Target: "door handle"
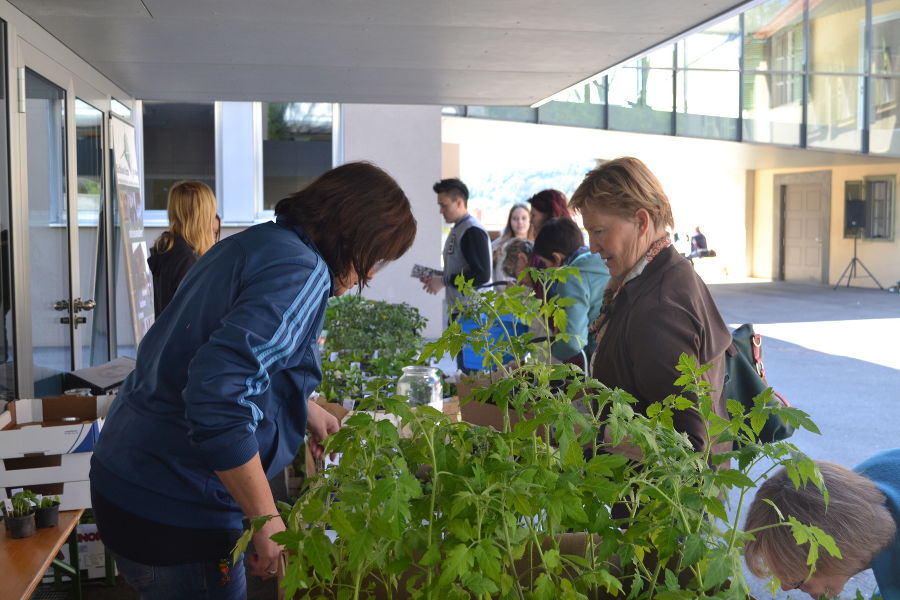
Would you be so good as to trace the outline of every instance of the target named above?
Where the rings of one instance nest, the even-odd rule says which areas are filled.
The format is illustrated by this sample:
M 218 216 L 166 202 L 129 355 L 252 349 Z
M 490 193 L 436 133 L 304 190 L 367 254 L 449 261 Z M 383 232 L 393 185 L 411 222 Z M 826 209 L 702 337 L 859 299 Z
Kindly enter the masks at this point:
M 59 300 L 51 305 L 54 310 L 59 311 L 69 310 L 70 306 L 68 300 Z
M 73 302 L 73 308 L 74 312 L 87 311 L 93 310 L 96 306 L 96 301 L 92 299 L 84 300 L 77 298 Z

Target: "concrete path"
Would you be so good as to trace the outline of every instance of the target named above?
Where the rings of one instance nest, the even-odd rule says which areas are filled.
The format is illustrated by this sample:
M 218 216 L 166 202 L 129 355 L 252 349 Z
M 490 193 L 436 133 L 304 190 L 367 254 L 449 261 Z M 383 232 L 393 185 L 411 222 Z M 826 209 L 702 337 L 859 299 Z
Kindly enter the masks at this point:
M 730 326 L 752 322 L 764 338 L 764 358 L 770 384 L 795 406 L 809 413 L 822 432 L 820 436 L 801 431 L 790 440 L 811 457 L 835 462 L 851 467 L 879 451 L 900 446 L 900 295 L 877 290 L 841 287 L 835 290 L 830 287 L 782 282 L 747 282 L 743 283 L 714 283 L 709 286 L 723 317 Z M 871 571 L 866 571 L 851 580 L 840 598 L 854 598 L 858 588 L 868 599 L 875 585 Z M 809 598 L 800 591 L 771 595 L 763 582 L 756 582 L 753 587 L 757 598 Z

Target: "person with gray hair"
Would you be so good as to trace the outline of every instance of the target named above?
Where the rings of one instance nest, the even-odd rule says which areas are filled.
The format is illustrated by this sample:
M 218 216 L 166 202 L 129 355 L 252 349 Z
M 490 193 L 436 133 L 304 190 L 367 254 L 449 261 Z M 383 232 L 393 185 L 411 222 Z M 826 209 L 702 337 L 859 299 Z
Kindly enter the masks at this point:
M 503 260 L 502 267 L 505 274 L 513 279 L 517 279 L 520 273 L 529 266 L 533 253 L 533 249 L 534 245 L 532 241 L 520 238 L 513 238 L 506 247 L 506 253 Z
M 779 579 L 783 590 L 799 589 L 814 598 L 837 596 L 851 577 L 868 568 L 872 568 L 883 600 L 900 600 L 900 540 L 897 535 L 900 518 L 900 448 L 878 453 L 852 470 L 834 463 L 817 461 L 828 495 L 827 503 L 822 491 L 812 484 L 796 487 L 783 467 L 761 485 L 749 509 L 745 529 L 754 536 L 745 546 L 745 559 L 749 570 L 758 577 L 773 575 Z M 819 528 L 832 537 L 840 551 L 839 558 L 821 550 L 812 571 L 807 564 L 808 544 L 798 545 L 789 526 L 777 526 L 790 517 Z

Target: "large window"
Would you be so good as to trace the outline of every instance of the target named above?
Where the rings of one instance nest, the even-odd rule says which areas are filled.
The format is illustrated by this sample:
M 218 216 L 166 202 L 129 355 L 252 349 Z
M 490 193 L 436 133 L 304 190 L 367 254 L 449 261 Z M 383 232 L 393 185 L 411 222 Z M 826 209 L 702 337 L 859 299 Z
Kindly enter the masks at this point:
M 143 131 L 145 194 L 145 210 L 166 211 L 168 193 L 174 183 L 183 180 L 200 180 L 216 191 L 216 157 L 215 108 L 213 103 L 169 103 L 143 102 Z
M 272 210 L 279 200 L 303 188 L 332 166 L 332 104 L 328 103 L 264 103 L 261 108 L 264 127 L 263 148 L 263 210 Z
M 676 134 L 730 140 L 738 139 L 740 73 L 740 21 L 737 16 L 681 40 L 677 45 L 676 102 Z
M 673 83 L 674 45 L 668 46 L 649 55 L 631 62 L 608 75 L 609 129 L 651 133 L 671 134 L 673 129 L 674 88 Z
M 598 128 L 606 127 L 606 77 L 601 77 L 592 80 L 576 88 L 570 89 L 538 108 L 538 119 L 540 123 Z

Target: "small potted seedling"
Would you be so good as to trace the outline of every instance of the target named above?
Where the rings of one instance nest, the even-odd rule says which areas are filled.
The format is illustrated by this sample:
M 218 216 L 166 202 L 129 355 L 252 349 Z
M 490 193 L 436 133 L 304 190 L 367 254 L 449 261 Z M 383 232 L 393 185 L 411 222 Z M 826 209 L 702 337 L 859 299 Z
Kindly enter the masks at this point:
M 34 534 L 35 528 L 34 512 L 35 508 L 31 493 L 26 491 L 21 491 L 13 495 L 11 499 L 4 503 L 5 520 L 10 537 L 14 539 L 26 538 Z
M 35 511 L 35 523 L 37 528 L 46 528 L 58 525 L 60 500 L 58 496 L 42 496 L 38 502 Z

